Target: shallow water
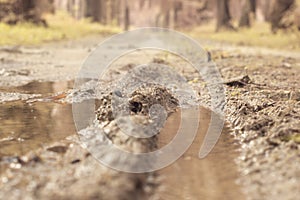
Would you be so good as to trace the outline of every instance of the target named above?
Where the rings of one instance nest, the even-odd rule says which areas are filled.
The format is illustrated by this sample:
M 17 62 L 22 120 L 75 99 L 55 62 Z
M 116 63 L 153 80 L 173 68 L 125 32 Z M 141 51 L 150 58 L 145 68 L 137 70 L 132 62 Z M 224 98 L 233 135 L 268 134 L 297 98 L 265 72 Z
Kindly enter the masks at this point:
M 0 104 L 1 113 L 0 114 L 0 157 L 4 156 L 21 155 L 51 142 L 60 140 L 71 134 L 75 134 L 74 123 L 72 118 L 71 105 L 64 105 L 53 103 L 38 102 L 31 104 L 19 101 L 4 104 Z
M 71 105 L 63 104 L 59 104 L 52 101 L 27 103 L 28 102 L 19 100 L 17 101 L 5 102 L 0 105 L 0 152 L 0 157 L 5 156 L 11 156 L 22 155 L 28 151 L 37 149 L 39 147 L 64 138 L 69 135 L 76 133 L 72 116 L 72 110 Z M 8 89 L 11 92 L 20 92 L 28 94 L 40 94 L 45 97 L 53 95 L 58 92 L 62 92 L 68 89 L 72 86 L 71 82 L 32 82 L 21 87 L 13 88 Z
M 230 131 L 225 127 L 217 144 L 209 155 L 203 159 L 199 159 L 198 156 L 199 150 L 202 143 L 210 122 L 211 111 L 202 107 L 200 110 L 200 119 L 197 137 L 187 152 L 173 164 L 157 172 L 162 176 L 162 182 L 160 190 L 157 195 L 162 199 L 206 199 L 210 200 L 217 199 L 244 199 L 239 186 L 236 181 L 239 175 L 234 160 L 238 155 L 237 148 L 238 148 L 238 144 L 228 132 Z M 180 113 L 178 112 L 170 116 L 166 124 L 159 137 L 159 146 L 167 145 L 176 132 L 180 123 Z

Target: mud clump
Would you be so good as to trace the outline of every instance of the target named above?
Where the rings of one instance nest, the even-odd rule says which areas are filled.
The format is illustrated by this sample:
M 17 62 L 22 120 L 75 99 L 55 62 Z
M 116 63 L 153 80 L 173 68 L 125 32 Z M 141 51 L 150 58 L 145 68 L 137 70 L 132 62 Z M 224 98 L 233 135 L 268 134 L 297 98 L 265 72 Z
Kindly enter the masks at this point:
M 172 96 L 172 95 L 166 88 L 156 85 L 144 85 L 136 90 L 131 94 L 129 94 L 127 99 L 124 101 L 127 105 L 129 109 L 128 116 L 116 116 L 117 120 L 113 115 L 112 100 L 114 94 L 119 98 L 125 97 L 119 91 L 115 91 L 101 97 L 97 103 L 98 108 L 96 111 L 96 119 L 100 122 L 100 126 L 104 129 L 105 134 L 112 143 L 128 151 L 139 153 L 143 152 L 143 153 L 155 150 L 157 147 L 157 135 L 146 139 L 133 137 L 121 131 L 119 125 L 121 125 L 123 129 L 129 130 L 136 133 L 147 134 L 147 131 L 151 132 L 151 123 L 153 128 L 159 126 L 150 118 L 150 110 L 153 105 L 161 105 L 168 115 L 175 111 L 179 104 L 178 100 Z M 131 123 L 149 126 L 149 130 L 136 127 Z M 127 120 L 129 116 L 130 121 Z
M 132 94 L 130 99 L 129 102 L 130 106 L 130 110 L 134 113 L 138 114 L 140 113 L 147 116 L 152 105 L 158 104 L 162 106 L 168 113 L 173 112 L 177 109 L 176 108 L 179 104 L 178 100 L 172 96 L 170 92 L 166 89 L 159 86 L 153 86 L 151 87 L 144 87 L 137 90 Z
M 179 104 L 178 100 L 171 94 L 169 90 L 163 87 L 156 85 L 147 86 L 143 86 L 138 89 L 131 94 L 128 99 L 128 105 L 131 115 L 139 115 L 148 116 L 150 108 L 154 105 L 159 105 L 163 107 L 168 114 L 175 112 L 175 111 Z M 98 101 L 97 104 L 98 108 L 96 112 L 96 117 L 100 122 L 111 121 L 115 118 L 113 117 L 112 104 L 112 94 L 119 96 L 117 97 L 122 97 L 121 93 L 117 91 L 112 92 L 107 95 L 103 95 Z
M 103 122 L 107 121 L 111 121 L 115 118 L 113 118 L 113 114 L 111 105 L 112 101 L 112 93 L 111 93 L 107 95 L 103 95 L 98 101 L 97 99 L 96 106 L 99 108 L 96 111 L 96 117 L 98 121 Z

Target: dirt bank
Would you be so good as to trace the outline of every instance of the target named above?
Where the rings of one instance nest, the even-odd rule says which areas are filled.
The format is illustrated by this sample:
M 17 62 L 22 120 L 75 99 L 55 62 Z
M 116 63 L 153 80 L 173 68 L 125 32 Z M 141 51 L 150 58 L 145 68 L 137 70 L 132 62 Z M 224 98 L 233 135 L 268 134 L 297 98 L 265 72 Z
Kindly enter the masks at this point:
M 227 87 L 228 107 L 227 118 L 231 123 L 233 134 L 241 143 L 241 153 L 237 161 L 241 174 L 239 181 L 244 187 L 244 192 L 249 199 L 297 199 L 300 194 L 299 186 L 300 184 L 300 170 L 299 166 L 300 160 L 300 126 L 299 122 L 300 116 L 300 73 L 299 58 L 286 56 L 283 54 L 279 56 L 274 56 L 261 54 L 253 55 L 241 54 L 237 51 L 226 52 L 228 51 L 214 51 L 213 54 L 217 57 L 216 62 L 220 65 L 220 70 L 225 79 Z

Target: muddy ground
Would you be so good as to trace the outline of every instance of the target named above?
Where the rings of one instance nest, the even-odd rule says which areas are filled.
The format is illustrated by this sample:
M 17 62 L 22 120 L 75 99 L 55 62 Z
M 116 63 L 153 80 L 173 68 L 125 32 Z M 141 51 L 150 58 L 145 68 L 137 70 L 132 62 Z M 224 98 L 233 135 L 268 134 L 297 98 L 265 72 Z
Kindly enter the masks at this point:
M 121 173 L 101 165 L 89 152 L 81 146 L 72 117 L 71 103 L 92 97 L 88 87 L 81 96 L 72 89 L 74 79 L 86 57 L 104 37 L 94 36 L 75 41 L 58 42 L 36 47 L 0 47 L 0 147 L 0 199 L 184 199 L 296 199 L 300 194 L 300 89 L 300 74 L 299 53 L 246 47 L 239 47 L 213 42 L 200 41 L 210 52 L 222 75 L 227 97 L 226 125 L 218 143 L 210 155 L 203 160 L 198 160 L 197 155 L 210 119 L 210 98 L 205 84 L 186 62 L 160 52 L 137 52 L 120 59 L 113 64 L 112 70 L 107 73 L 101 86 L 101 97 L 98 103 L 97 117 L 99 121 L 97 125 L 107 130 L 106 134 L 114 144 L 133 152 L 148 152 L 167 144 L 173 136 L 178 123 L 178 112 L 176 106 L 176 99 L 170 102 L 163 99 L 172 99 L 167 91 L 149 86 L 131 96 L 132 114 L 136 120 L 145 124 L 151 123 L 147 117 L 149 110 L 148 105 L 154 102 L 163 105 L 169 112 L 167 123 L 158 136 L 145 140 L 137 140 L 121 134 L 107 104 L 110 100 L 111 87 L 116 80 L 138 64 L 149 63 L 162 63 L 170 65 L 186 79 L 190 86 L 198 92 L 196 102 L 200 104 L 200 133 L 191 147 L 177 162 L 166 168 L 152 173 L 137 174 Z M 128 163 L 124 158 L 124 165 L 133 165 L 137 163 Z M 95 126 L 85 131 L 94 130 Z

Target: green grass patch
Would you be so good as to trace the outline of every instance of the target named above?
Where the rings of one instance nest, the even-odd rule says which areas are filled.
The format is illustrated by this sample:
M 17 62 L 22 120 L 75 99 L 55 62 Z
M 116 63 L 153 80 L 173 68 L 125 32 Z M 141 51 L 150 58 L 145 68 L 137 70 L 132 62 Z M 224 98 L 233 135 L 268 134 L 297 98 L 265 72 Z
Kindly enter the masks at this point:
M 16 25 L 11 26 L 0 22 L 0 45 L 34 45 L 46 42 L 67 39 L 74 39 L 82 37 L 91 34 L 108 34 L 117 33 L 121 31 L 121 29 L 115 26 L 105 26 L 98 23 L 93 23 L 88 19 L 80 20 L 76 20 L 71 17 L 67 14 L 63 12 L 58 12 L 54 15 L 49 15 L 45 16 L 47 22 L 49 26 L 47 27 L 39 26 L 29 23 L 20 23 Z
M 253 25 L 250 29 L 240 29 L 236 32 L 232 31 L 215 32 L 215 25 L 212 23 L 207 25 L 201 26 L 194 29 L 190 32 L 191 36 L 195 37 L 195 38 L 212 40 L 234 44 L 238 45 L 249 46 L 255 46 L 271 48 L 279 49 L 296 50 L 300 50 L 300 32 L 295 30 L 293 31 L 280 31 L 276 34 L 271 33 L 270 29 L 270 25 L 265 23 L 257 23 Z

